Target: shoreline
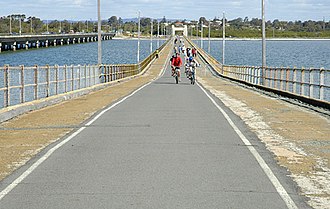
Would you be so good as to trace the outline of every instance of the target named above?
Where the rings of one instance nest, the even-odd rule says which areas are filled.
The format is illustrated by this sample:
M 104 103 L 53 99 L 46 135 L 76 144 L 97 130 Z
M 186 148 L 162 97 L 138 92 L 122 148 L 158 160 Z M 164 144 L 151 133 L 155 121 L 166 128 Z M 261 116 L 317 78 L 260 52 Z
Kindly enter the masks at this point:
M 138 40 L 138 38 L 136 37 L 120 36 L 115 36 L 111 39 L 114 40 Z M 154 40 L 159 40 L 157 39 L 161 40 L 165 40 L 166 42 L 167 38 L 161 37 L 158 38 L 154 36 L 153 39 Z M 140 37 L 140 40 L 150 40 L 150 37 L 148 37 L 142 36 L 144 37 Z
M 266 38 L 266 41 L 330 41 L 330 38 Z M 260 41 L 263 39 L 261 38 L 225 38 L 225 40 L 234 41 Z M 210 38 L 210 40 L 215 41 L 221 41 L 224 39 L 220 38 Z M 200 40 L 200 38 L 193 38 L 190 40 Z M 203 40 L 208 40 L 208 37 L 204 37 Z
M 330 38 L 266 38 L 266 41 L 330 41 Z M 232 41 L 260 41 L 263 39 L 261 38 L 225 38 L 225 40 Z M 137 37 L 121 36 L 116 36 L 112 38 L 114 39 L 112 40 L 135 40 L 139 39 Z M 221 41 L 224 39 L 220 38 L 210 38 L 210 40 L 215 41 Z M 150 37 L 147 37 L 143 36 L 145 37 L 140 37 L 140 40 L 150 40 Z M 202 38 L 198 37 L 199 38 L 194 37 L 189 39 L 194 40 L 199 40 Z M 166 38 L 164 38 L 163 36 L 158 39 L 162 40 L 166 40 Z M 208 37 L 203 37 L 203 40 L 208 40 Z M 154 35 L 153 40 L 157 40 L 157 37 L 155 36 Z

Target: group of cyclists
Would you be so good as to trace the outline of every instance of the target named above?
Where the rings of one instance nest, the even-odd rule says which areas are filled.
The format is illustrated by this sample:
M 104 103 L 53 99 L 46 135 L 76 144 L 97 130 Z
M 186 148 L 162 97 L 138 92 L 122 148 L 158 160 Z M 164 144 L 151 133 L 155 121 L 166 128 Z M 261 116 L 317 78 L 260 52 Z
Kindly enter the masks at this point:
M 170 58 L 172 72 L 172 76 L 178 76 L 175 78 L 179 80 L 177 81 L 181 81 L 181 75 L 180 68 L 182 67 L 183 63 L 183 62 L 180 55 L 181 53 L 184 55 L 185 65 L 185 73 L 187 78 L 191 80 L 191 84 L 195 84 L 195 75 L 196 69 L 199 65 L 199 64 L 195 58 L 196 58 L 197 52 L 196 48 L 186 48 L 183 40 L 182 42 L 179 37 L 176 37 L 174 41 L 175 46 L 174 47 L 174 55 Z

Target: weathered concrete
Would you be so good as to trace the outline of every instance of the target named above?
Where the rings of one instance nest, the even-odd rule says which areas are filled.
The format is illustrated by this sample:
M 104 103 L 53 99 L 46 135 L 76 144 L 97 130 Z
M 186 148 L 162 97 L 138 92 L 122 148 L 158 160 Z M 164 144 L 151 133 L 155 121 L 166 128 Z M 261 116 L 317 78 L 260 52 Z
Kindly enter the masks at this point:
M 279 163 L 287 168 L 300 187 L 303 194 L 311 198 L 310 203 L 314 208 L 326 208 L 329 203 L 329 188 L 327 187 L 329 178 L 329 146 L 330 126 L 329 119 L 312 111 L 288 103 L 278 98 L 269 97 L 231 82 L 223 80 L 213 76 L 202 67 L 198 73 L 198 82 L 208 89 L 245 122 L 248 126 L 258 137 L 276 156 Z M 152 79 L 157 77 L 165 62 L 166 54 L 165 52 L 146 74 L 138 78 L 82 97 L 26 114 L 2 124 L 2 129 L 0 133 L 0 167 L 2 178 L 36 154 L 41 149 L 77 127 L 94 113 Z M 165 81 L 156 83 L 159 86 L 169 84 Z M 157 154 L 162 154 L 164 150 L 160 149 Z M 213 203 L 216 199 L 210 199 L 209 203 Z M 190 199 L 187 204 L 192 202 L 196 199 Z M 196 102 L 191 96 L 191 102 Z M 172 48 L 168 47 L 167 53 Z M 154 166 L 156 161 L 152 161 Z M 134 192 L 133 196 L 138 194 Z M 182 115 L 181 119 L 186 116 Z
M 169 52 L 172 47 L 168 46 L 160 55 L 159 59 L 155 61 L 148 71 L 134 79 L 127 79 L 114 82 L 111 84 L 101 85 L 95 88 L 105 88 L 99 91 L 90 93 L 72 100 L 68 100 L 56 105 L 50 106 L 49 105 L 60 100 L 64 100 L 70 97 L 77 97 L 82 92 L 78 92 L 67 94 L 22 105 L 19 109 L 13 109 L 10 114 L 17 114 L 17 112 L 24 111 L 28 108 L 31 112 L 8 121 L 1 124 L 0 131 L 0 179 L 2 179 L 26 162 L 32 157 L 36 155 L 39 151 L 51 143 L 59 139 L 72 130 L 96 112 L 142 85 L 157 77 L 160 71 L 165 64 Z M 48 106 L 41 110 L 31 111 L 37 108 L 37 106 Z M 92 90 L 92 89 L 82 90 L 85 94 Z
M 198 72 L 198 81 L 214 95 L 218 98 L 236 114 L 240 117 L 268 148 L 272 152 L 274 153 L 279 164 L 288 169 L 292 177 L 297 183 L 301 190 L 301 193 L 311 199 L 308 203 L 315 208 L 327 208 L 330 204 L 330 122 L 329 117 L 318 113 L 310 109 L 289 103 L 287 100 L 278 96 L 270 97 L 238 83 L 216 77 L 203 67 Z
M 198 85 L 191 85 L 188 79 L 182 77 L 182 81 L 177 86 L 170 74 L 170 68 L 167 68 L 165 75 L 150 84 L 113 108 L 107 109 L 92 122 L 81 124 L 80 134 L 74 134 L 60 142 L 70 141 L 57 150 L 1 200 L 0 209 L 20 208 L 33 209 L 49 207 L 62 209 L 64 205 L 69 208 L 204 208 L 242 208 L 267 208 L 272 209 L 287 208 L 287 206 L 274 186 L 250 151 L 253 146 L 266 161 L 299 208 L 307 208 L 303 198 L 299 196 L 291 181 L 276 164 L 265 148 L 258 140 L 230 111 L 225 111 L 236 125 L 252 142 L 252 146 L 244 144 L 234 128 Z M 5 186 L 13 177 L 29 166 L 25 166 L 3 182 Z M 29 164 L 45 157 L 38 157 Z M 216 103 L 225 108 L 218 99 Z

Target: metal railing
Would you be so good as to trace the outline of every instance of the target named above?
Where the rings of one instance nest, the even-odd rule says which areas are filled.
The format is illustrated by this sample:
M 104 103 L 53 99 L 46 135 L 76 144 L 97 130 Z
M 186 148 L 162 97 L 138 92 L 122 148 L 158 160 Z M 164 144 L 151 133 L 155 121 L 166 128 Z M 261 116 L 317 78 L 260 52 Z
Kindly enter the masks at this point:
M 42 66 L 26 67 L 22 65 L 17 67 L 8 66 L 0 67 L 0 74 L 3 75 L 3 82 L 0 82 L 0 96 L 3 96 L 3 103 L 2 107 L 6 107 L 26 102 L 48 97 L 88 87 L 100 83 L 99 78 L 98 65 L 93 65 L 73 66 L 75 65 L 67 66 L 68 65 L 60 66 L 57 65 L 53 66 Z
M 278 68 L 274 68 L 266 67 L 263 71 L 261 67 L 239 66 L 230 66 L 224 65 L 222 70 L 218 69 L 218 73 L 222 74 L 229 77 L 252 84 L 257 85 L 262 85 L 266 87 L 278 90 L 292 93 L 297 95 L 304 96 L 309 98 L 314 99 L 325 101 L 330 101 L 330 84 L 325 82 L 330 80 L 330 71 L 323 68 L 319 69 L 309 68 L 310 69 L 284 68 L 285 67 Z
M 279 92 L 287 93 L 298 96 L 319 101 L 324 102 L 328 105 L 330 104 L 330 70 L 322 68 L 318 69 L 311 68 L 307 69 L 303 68 L 300 69 L 296 68 L 279 67 L 274 68 L 270 67 L 265 68 L 252 66 L 243 66 L 223 65 L 213 57 L 193 43 L 191 40 L 187 39 L 190 44 L 198 49 L 199 55 L 211 65 L 213 69 L 220 75 L 238 81 L 253 85 L 276 90 Z
M 20 66 L 12 66 L 6 65 L 0 68 L 0 81 L 0 108 L 3 108 L 27 102 L 44 98 L 77 90 L 93 86 L 101 83 L 105 83 L 136 75 L 144 71 L 155 58 L 157 53 L 161 52 L 169 41 L 168 40 L 159 48 L 138 64 L 131 64 L 109 65 L 104 64 L 100 65 L 67 65 L 61 66 L 57 65 L 51 66 L 39 66 L 27 67 L 22 65 Z

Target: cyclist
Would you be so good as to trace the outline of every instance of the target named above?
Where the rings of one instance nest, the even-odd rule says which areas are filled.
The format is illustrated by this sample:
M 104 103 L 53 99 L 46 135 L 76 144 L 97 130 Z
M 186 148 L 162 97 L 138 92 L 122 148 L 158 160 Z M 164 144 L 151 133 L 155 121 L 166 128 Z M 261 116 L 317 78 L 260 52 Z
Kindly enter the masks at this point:
M 174 71 L 177 70 L 177 74 L 179 79 L 179 81 L 181 81 L 180 72 L 180 68 L 182 65 L 182 60 L 179 54 L 180 53 L 176 53 L 172 60 L 171 66 L 172 68 L 172 76 L 174 75 Z
M 197 61 L 192 55 L 190 58 L 189 56 L 189 63 L 190 69 L 189 78 L 192 77 L 193 79 L 194 80 L 195 80 L 196 68 L 197 67 L 201 66 L 200 65 Z

